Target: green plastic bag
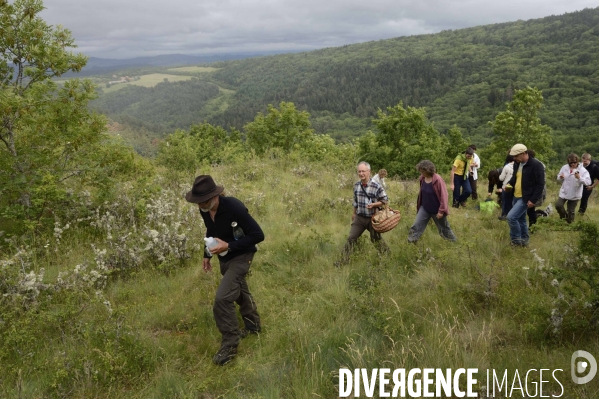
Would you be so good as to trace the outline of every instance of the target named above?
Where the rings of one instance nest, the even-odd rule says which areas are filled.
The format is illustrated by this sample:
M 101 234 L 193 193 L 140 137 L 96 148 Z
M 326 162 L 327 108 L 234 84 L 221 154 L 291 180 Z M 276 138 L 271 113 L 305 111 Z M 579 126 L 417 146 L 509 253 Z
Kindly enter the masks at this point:
M 481 202 L 479 203 L 480 211 L 488 214 L 492 214 L 495 209 L 499 207 L 498 203 L 494 201 L 489 199 L 488 201 Z

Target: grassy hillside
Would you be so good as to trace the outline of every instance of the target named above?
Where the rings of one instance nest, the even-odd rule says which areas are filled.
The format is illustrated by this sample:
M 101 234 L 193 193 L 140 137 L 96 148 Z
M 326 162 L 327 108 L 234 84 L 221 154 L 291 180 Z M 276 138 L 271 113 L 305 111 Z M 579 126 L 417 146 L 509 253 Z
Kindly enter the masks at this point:
M 543 91 L 545 106 L 542 112 L 542 121 L 554 130 L 555 148 L 561 159 L 569 151 L 599 153 L 599 71 L 597 67 L 599 50 L 599 8 L 532 20 L 482 26 L 430 35 L 403 37 L 302 53 L 263 57 L 211 64 L 219 69 L 199 77 L 236 92 L 226 102 L 227 106 L 201 110 L 195 122 L 206 120 L 216 125 L 241 127 L 266 109 L 266 105 L 288 100 L 311 113 L 313 124 L 318 133 L 326 133 L 341 140 L 363 134 L 370 126 L 369 121 L 375 114 L 376 109 L 395 105 L 400 101 L 409 106 L 426 107 L 430 118 L 442 133 L 455 124 L 480 146 L 489 143 L 492 132 L 487 123 L 510 101 L 515 90 L 534 85 Z M 162 120 L 173 119 L 167 112 L 161 112 Z M 109 112 L 109 116 L 116 117 L 119 113 Z
M 449 220 L 458 238 L 458 243 L 443 242 L 431 224 L 417 246 L 406 243 L 407 231 L 415 216 L 416 181 L 389 181 L 390 203 L 404 214 L 399 226 L 383 236 L 392 249 L 388 256 L 380 256 L 364 236 L 350 265 L 338 269 L 333 266 L 349 231 L 352 184 L 356 178 L 353 165 L 307 163 L 297 159 L 297 155 L 203 169 L 226 187 L 226 193 L 242 200 L 267 234 L 255 258 L 249 282 L 263 320 L 263 333 L 243 340 L 237 360 L 223 368 L 212 365 L 211 360 L 221 340 L 212 318 L 212 303 L 220 278 L 217 271 L 206 274 L 201 269 L 201 238 L 205 230 L 196 209 L 182 199 L 194 178 L 165 171 L 121 186 L 118 196 L 81 220 L 58 220 L 54 231 L 24 243 L 15 236 L 3 248 L 2 265 L 21 264 L 30 277 L 21 284 L 40 291 L 5 297 L 22 305 L 2 314 L 0 350 L 3 372 L 0 381 L 0 396 L 8 398 L 336 398 L 338 368 L 479 368 L 479 389 L 486 383 L 485 369 L 505 370 L 556 369 L 567 398 L 596 398 L 599 393 L 599 379 L 582 386 L 571 383 L 569 363 L 573 350 L 582 349 L 599 354 L 596 326 L 570 293 L 572 276 L 558 274 L 572 268 L 580 233 L 560 223 L 554 215 L 532 235 L 530 248 L 510 248 L 507 225 L 492 215 L 484 215 L 473 208 L 453 210 Z M 586 220 L 599 218 L 599 202 L 592 196 Z M 546 392 L 560 394 L 559 385 L 545 385 Z M 549 184 L 549 198 L 555 198 L 558 186 Z

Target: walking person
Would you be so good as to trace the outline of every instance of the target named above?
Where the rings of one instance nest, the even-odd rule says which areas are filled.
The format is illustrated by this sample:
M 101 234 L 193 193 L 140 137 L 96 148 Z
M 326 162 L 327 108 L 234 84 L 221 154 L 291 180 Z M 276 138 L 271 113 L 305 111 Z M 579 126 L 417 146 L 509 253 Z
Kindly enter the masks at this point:
M 502 182 L 502 213 L 500 217 L 497 218 L 500 220 L 506 220 L 509 212 L 512 208 L 513 202 L 513 187 L 509 183 L 513 175 L 514 160 L 513 156 L 508 154 L 505 161 L 505 164 L 499 177 Z
M 525 145 L 521 144 L 516 144 L 511 149 L 509 154 L 513 156 L 515 162 L 513 175 L 509 183 L 513 188 L 514 195 L 513 202 L 513 206 L 507 216 L 507 222 L 510 228 L 510 237 L 512 246 L 528 246 L 529 240 L 529 234 L 528 225 L 526 219 L 528 208 L 534 207 L 536 202 L 542 197 L 543 190 L 545 183 L 545 173 L 543 165 L 537 160 L 529 156 Z
M 334 263 L 338 267 L 349 262 L 350 256 L 357 241 L 364 231 L 368 230 L 371 240 L 377 247 L 380 252 L 388 252 L 389 250 L 387 245 L 379 233 L 375 231 L 372 225 L 371 218 L 378 208 L 388 203 L 388 197 L 383 187 L 371 179 L 371 168 L 369 163 L 362 161 L 357 166 L 357 173 L 360 180 L 354 184 L 353 191 L 354 198 L 352 220 L 350 231 L 340 260 Z
M 503 167 L 501 168 L 493 169 L 488 172 L 488 191 L 487 198 L 491 198 L 494 192 L 497 196 L 497 202 L 501 207 L 502 203 L 502 190 L 503 192 L 502 182 L 500 179 L 501 172 L 502 174 Z
M 471 166 L 468 179 L 472 190 L 471 196 L 474 201 L 478 200 L 477 184 L 478 176 L 478 170 L 480 167 L 480 158 L 476 153 L 477 147 L 473 143 L 469 146 L 473 151 L 473 155 L 470 166 Z
M 413 243 L 417 242 L 424 232 L 431 218 L 436 225 L 440 236 L 450 241 L 456 241 L 456 237 L 451 228 L 447 219 L 449 212 L 447 188 L 443 179 L 440 175 L 436 174 L 436 167 L 430 160 L 423 160 L 416 165 L 416 169 L 420 172 L 420 188 L 417 200 L 417 215 L 415 220 L 409 231 L 408 242 Z
M 217 244 L 204 253 L 203 268 L 206 273 L 212 270 L 211 259 L 218 255 L 221 273 L 223 277 L 217 289 L 213 309 L 214 319 L 222 337 L 220 349 L 213 358 L 213 363 L 223 366 L 236 356 L 240 339 L 250 334 L 257 334 L 262 330 L 256 303 L 249 290 L 246 278 L 257 249 L 256 244 L 264 240 L 263 231 L 242 202 L 233 197 L 227 197 L 222 194 L 225 187 L 216 185 L 212 177 L 208 175 L 201 175 L 196 178 L 190 191 L 186 195 L 186 201 L 197 204 L 206 228 L 206 237 L 216 238 Z M 234 303 L 238 304 L 245 328 L 240 331 Z M 242 233 L 233 233 L 233 225 L 242 229 Z
M 472 160 L 474 152 L 471 148 L 467 148 L 465 152 L 456 157 L 452 166 L 450 177 L 450 187 L 453 193 L 453 207 L 458 208 L 461 206 L 465 207 L 467 198 L 469 197 L 472 192 L 469 180 L 470 164 Z
M 372 178 L 373 181 L 380 184 L 385 190 L 386 188 L 386 184 L 384 179 L 387 177 L 387 171 L 384 169 L 380 169 L 377 174 L 375 174 Z
M 599 184 L 599 164 L 595 161 L 593 161 L 591 155 L 588 153 L 584 153 L 582 156 L 582 164 L 589 174 L 591 181 L 590 185 L 585 186 L 580 202 L 579 210 L 578 211 L 579 215 L 583 215 L 586 211 L 588 204 L 588 200 L 592 192 L 594 187 Z
M 562 167 L 558 173 L 557 180 L 562 183 L 559 193 L 559 197 L 555 204 L 556 209 L 561 219 L 566 219 L 567 223 L 572 223 L 574 220 L 576 207 L 579 201 L 582 197 L 583 191 L 585 185 L 591 185 L 591 181 L 589 173 L 579 162 L 578 155 L 572 153 L 567 156 L 567 164 Z M 567 205 L 567 211 L 565 207 Z

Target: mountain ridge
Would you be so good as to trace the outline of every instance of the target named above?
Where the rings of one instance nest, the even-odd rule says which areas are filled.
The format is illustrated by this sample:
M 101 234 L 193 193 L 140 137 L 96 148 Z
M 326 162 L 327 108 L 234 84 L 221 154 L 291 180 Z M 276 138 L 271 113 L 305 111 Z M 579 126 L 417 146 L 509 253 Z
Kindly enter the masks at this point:
M 407 36 L 298 53 L 216 62 L 217 70 L 202 74 L 199 78 L 234 92 L 221 94 L 220 107 L 206 108 L 197 122 L 207 121 L 220 126 L 241 128 L 259 112 L 264 112 L 268 104 L 278 105 L 282 101 L 294 102 L 298 108 L 310 112 L 316 131 L 342 139 L 365 133 L 377 111 L 401 102 L 406 106 L 425 107 L 429 118 L 443 134 L 456 124 L 465 134 L 480 145 L 488 144 L 493 134 L 488 124 L 512 97 L 514 91 L 528 86 L 537 87 L 544 92 L 545 104 L 541 112 L 541 121 L 553 129 L 556 150 L 562 157 L 565 145 L 578 151 L 599 151 L 599 69 L 599 7 L 556 16 L 479 26 L 424 35 Z M 117 98 L 127 93 L 121 92 L 109 94 Z M 108 114 L 114 118 L 120 118 L 118 114 Z M 168 120 L 169 115 L 159 115 Z M 128 114 L 126 108 L 120 114 Z

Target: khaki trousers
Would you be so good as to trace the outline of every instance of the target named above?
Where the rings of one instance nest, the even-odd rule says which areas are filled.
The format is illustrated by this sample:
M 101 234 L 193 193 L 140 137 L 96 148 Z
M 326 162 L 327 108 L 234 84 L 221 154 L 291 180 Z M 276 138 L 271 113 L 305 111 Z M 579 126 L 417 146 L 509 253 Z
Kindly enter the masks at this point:
M 359 237 L 367 230 L 369 231 L 371 241 L 376 245 L 377 249 L 381 252 L 388 252 L 389 250 L 388 246 L 382 238 L 380 233 L 376 232 L 372 227 L 371 218 L 355 214 L 356 215 L 351 224 L 350 232 L 342 255 L 342 263 L 347 263 L 355 245 Z
M 217 290 L 213 310 L 214 317 L 217 327 L 222 335 L 222 340 L 221 347 L 228 346 L 238 346 L 240 339 L 240 331 L 235 306 L 236 302 L 239 306 L 241 315 L 245 324 L 245 328 L 255 330 L 260 328 L 260 317 L 258 313 L 256 304 L 250 292 L 246 280 L 246 276 L 249 270 L 255 253 L 251 252 L 238 255 L 226 262 L 220 261 L 220 270 L 223 277 Z

